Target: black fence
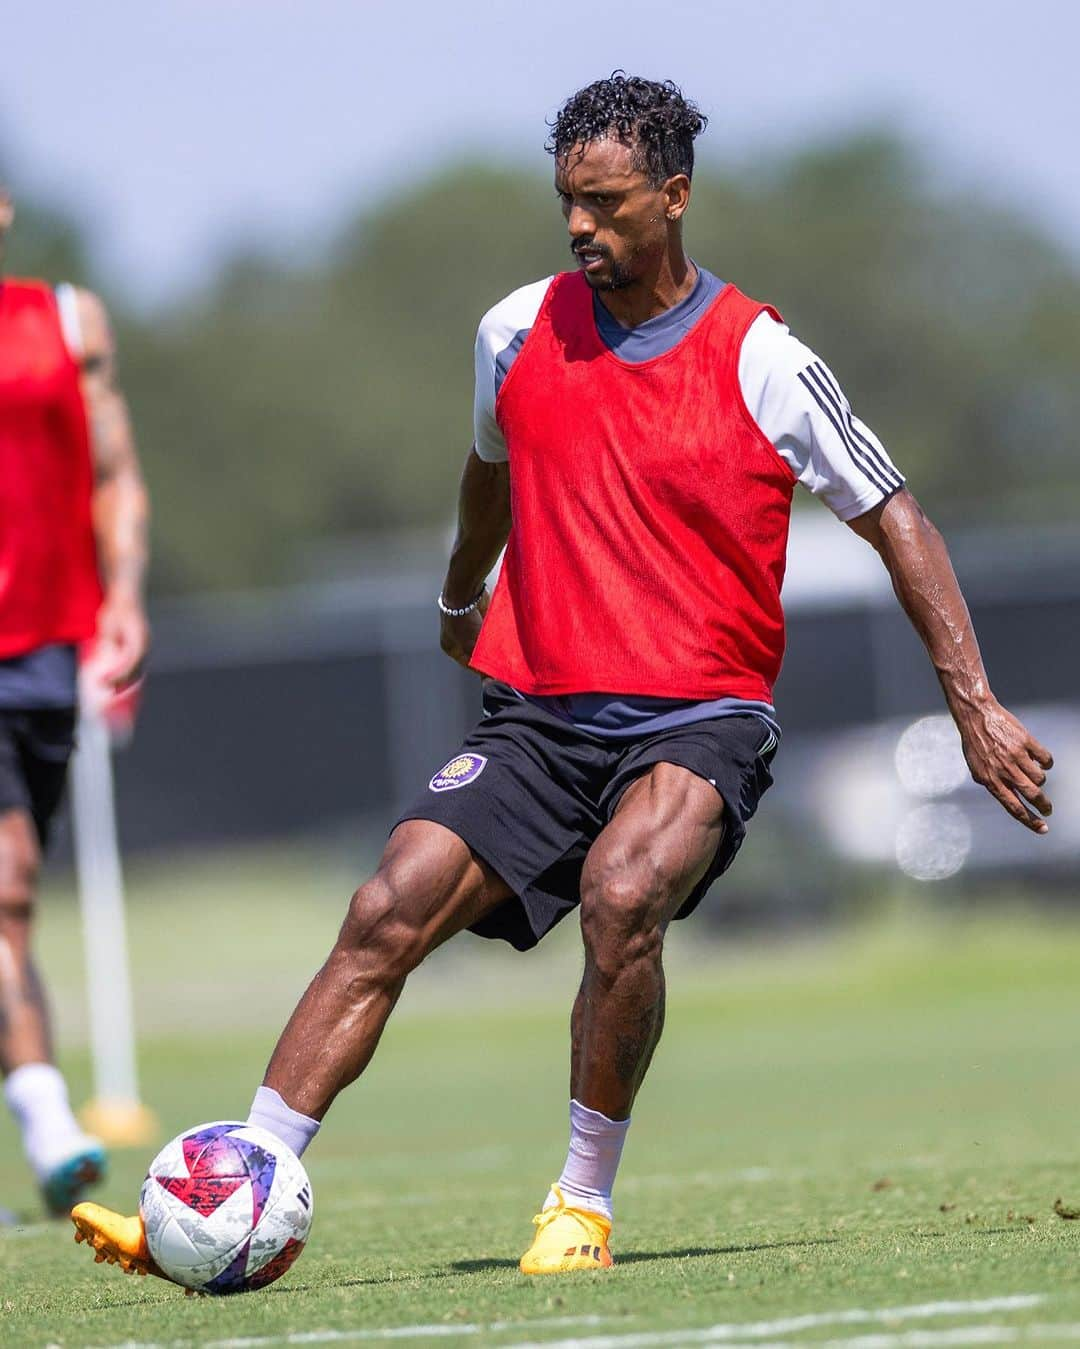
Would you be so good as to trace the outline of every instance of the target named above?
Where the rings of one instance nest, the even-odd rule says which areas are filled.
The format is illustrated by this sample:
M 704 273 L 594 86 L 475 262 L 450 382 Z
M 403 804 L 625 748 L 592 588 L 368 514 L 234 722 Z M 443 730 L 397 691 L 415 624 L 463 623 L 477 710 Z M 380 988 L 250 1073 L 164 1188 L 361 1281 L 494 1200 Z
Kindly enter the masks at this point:
M 373 584 L 311 587 L 242 603 L 176 606 L 156 614 L 156 644 L 145 701 L 135 740 L 117 756 L 118 811 L 127 851 L 293 836 L 346 828 L 359 820 L 386 824 L 455 749 L 464 730 L 478 715 L 479 682 L 439 653 L 431 576 Z M 943 708 L 940 692 L 922 648 L 890 595 L 790 608 L 788 654 L 775 699 L 788 741 Z M 1015 548 L 1008 559 L 984 540 L 956 553 L 995 691 L 1009 704 L 1075 702 L 1080 664 L 1080 569 L 1058 549 L 1039 559 Z

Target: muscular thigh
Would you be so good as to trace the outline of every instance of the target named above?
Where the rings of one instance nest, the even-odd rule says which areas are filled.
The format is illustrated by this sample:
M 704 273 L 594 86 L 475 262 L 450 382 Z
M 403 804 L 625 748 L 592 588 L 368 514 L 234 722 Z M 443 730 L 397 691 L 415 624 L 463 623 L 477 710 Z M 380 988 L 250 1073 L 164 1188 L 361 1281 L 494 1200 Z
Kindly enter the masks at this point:
M 387 905 L 395 919 L 422 937 L 428 950 L 482 918 L 511 895 L 510 887 L 451 830 L 431 821 L 411 820 L 399 824 L 390 836 L 373 882 L 375 903 Z M 362 887 L 358 899 L 371 887 Z
M 653 764 L 625 790 L 610 820 L 588 852 L 583 873 L 582 892 L 626 891 L 650 920 L 665 923 L 672 918 L 707 872 L 723 839 L 724 802 L 714 787 L 695 773 L 676 765 L 662 762 Z

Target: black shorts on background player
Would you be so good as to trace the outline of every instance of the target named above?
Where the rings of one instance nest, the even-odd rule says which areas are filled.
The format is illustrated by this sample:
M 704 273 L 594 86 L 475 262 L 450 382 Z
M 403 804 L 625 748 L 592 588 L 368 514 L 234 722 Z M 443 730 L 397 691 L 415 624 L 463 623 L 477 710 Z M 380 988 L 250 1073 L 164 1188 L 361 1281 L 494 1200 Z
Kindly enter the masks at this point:
M 654 764 L 665 761 L 686 768 L 714 785 L 725 803 L 723 836 L 711 866 L 675 917 L 685 917 L 695 908 L 713 881 L 729 867 L 745 836 L 746 825 L 772 780 L 769 768 L 777 741 L 767 726 L 754 715 L 720 717 L 633 739 L 602 738 L 584 731 L 516 695 L 504 685 L 488 680 L 484 685 L 482 722 L 466 737 L 460 753 L 432 778 L 427 790 L 399 820 L 425 819 L 450 828 L 513 889 L 516 895 L 470 929 L 479 935 L 506 940 L 521 951 L 532 947 L 579 902 L 580 878 L 586 853 L 613 814 L 624 791 Z
M 42 848 L 46 845 L 51 821 L 63 795 L 68 762 L 74 746 L 76 718 L 75 708 L 9 709 L 0 708 L 0 813 L 14 809 L 24 809 L 33 818 Z

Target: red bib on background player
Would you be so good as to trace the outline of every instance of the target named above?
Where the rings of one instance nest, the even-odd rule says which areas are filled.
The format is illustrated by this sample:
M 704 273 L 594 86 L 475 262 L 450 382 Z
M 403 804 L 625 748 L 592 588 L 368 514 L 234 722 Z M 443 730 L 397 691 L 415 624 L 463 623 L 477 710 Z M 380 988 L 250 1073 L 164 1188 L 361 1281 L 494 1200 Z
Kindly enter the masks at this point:
M 495 402 L 496 418 L 508 445 L 513 523 L 503 568 L 471 662 L 475 668 L 532 695 L 607 692 L 697 700 L 726 696 L 769 701 L 785 648 L 781 597 L 794 476 L 746 410 L 737 376 L 742 339 L 756 317 L 767 309 L 728 285 L 675 348 L 641 364 L 624 361 L 603 342 L 595 326 L 592 292 L 582 274 L 557 275 Z
M 91 517 L 92 463 L 79 369 L 65 342 L 53 290 L 40 282 L 4 281 L 0 285 L 0 658 L 15 656 L 47 644 L 77 642 L 93 636 L 101 595 Z

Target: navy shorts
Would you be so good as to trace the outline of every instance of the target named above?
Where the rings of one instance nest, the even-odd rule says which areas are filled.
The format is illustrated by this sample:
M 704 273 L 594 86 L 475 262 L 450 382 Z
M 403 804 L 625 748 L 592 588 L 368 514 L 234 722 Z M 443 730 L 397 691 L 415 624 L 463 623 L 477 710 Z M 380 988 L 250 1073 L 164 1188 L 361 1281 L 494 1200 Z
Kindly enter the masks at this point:
M 0 813 L 14 809 L 24 810 L 32 817 L 43 849 L 47 843 L 50 824 L 63 795 L 68 763 L 75 744 L 76 713 L 74 708 L 12 710 L 0 708 Z
M 709 869 L 677 914 L 680 919 L 694 910 L 714 880 L 730 866 L 745 837 L 746 825 L 772 781 L 770 766 L 777 738 L 763 721 L 754 715 L 720 717 L 637 738 L 617 741 L 587 733 L 519 696 L 505 686 L 489 679 L 484 686 L 482 720 L 465 740 L 458 754 L 433 776 L 426 791 L 398 821 L 421 819 L 439 823 L 456 834 L 511 887 L 515 895 L 470 929 L 479 935 L 506 940 L 519 950 L 529 949 L 579 903 L 580 875 L 588 849 L 611 818 L 624 791 L 654 764 L 664 762 L 682 766 L 713 784 L 725 803 L 723 836 Z

